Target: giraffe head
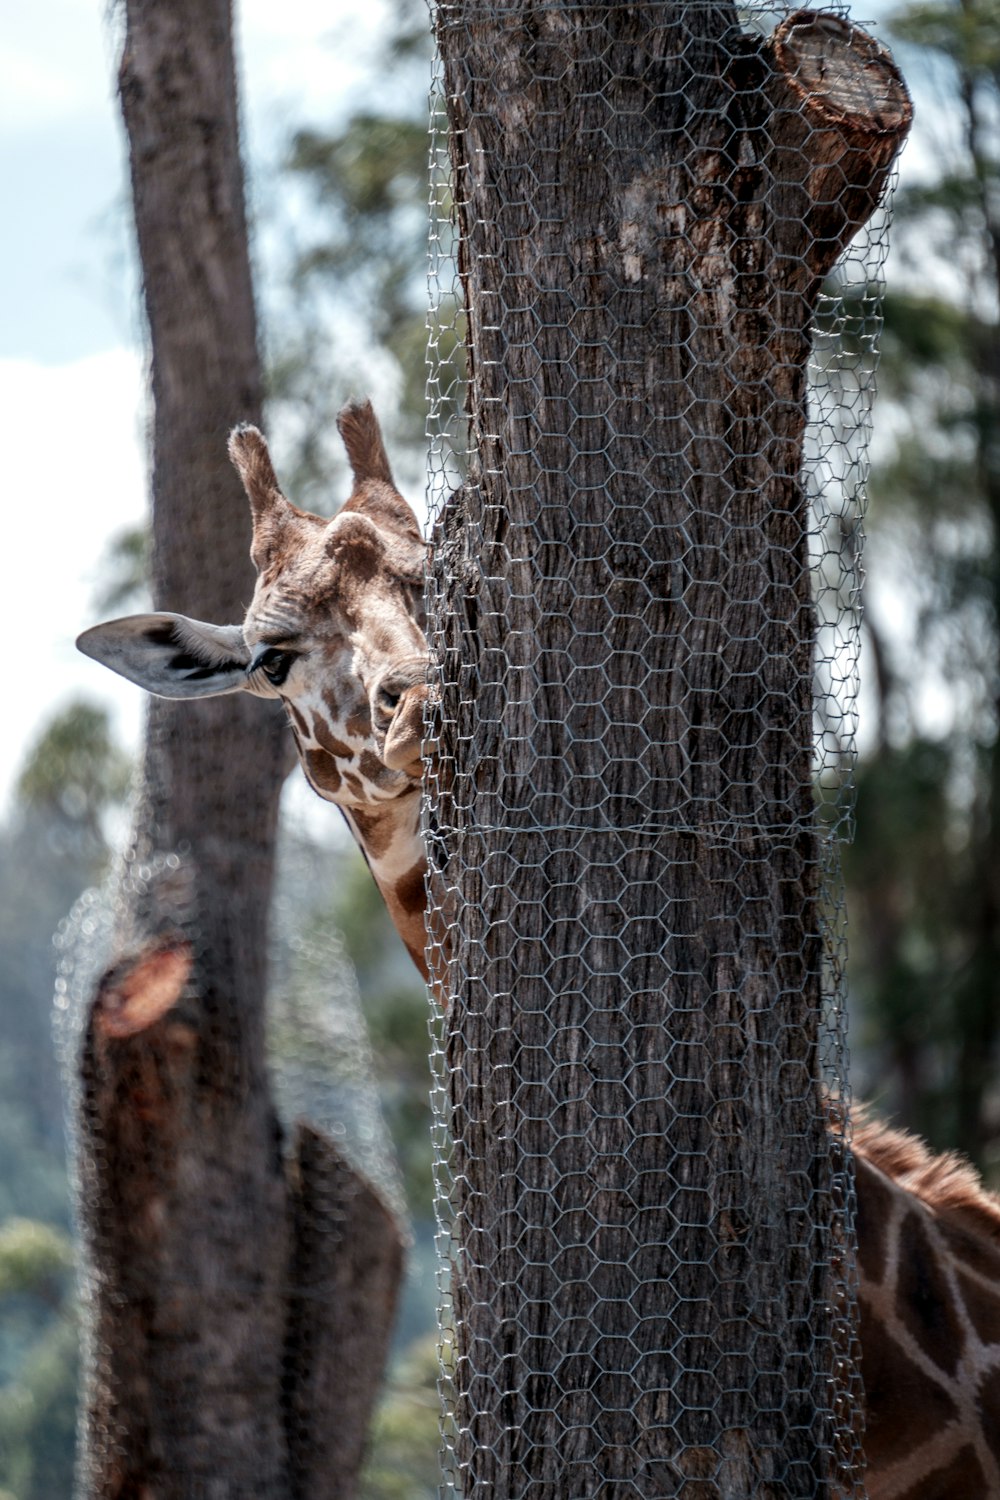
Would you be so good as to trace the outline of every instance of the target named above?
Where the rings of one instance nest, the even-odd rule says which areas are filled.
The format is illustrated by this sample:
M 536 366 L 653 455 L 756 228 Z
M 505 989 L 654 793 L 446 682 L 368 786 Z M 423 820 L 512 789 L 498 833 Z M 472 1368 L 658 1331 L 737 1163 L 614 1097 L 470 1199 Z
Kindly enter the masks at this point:
M 347 405 L 337 420 L 355 479 L 349 500 L 331 521 L 296 509 L 281 493 L 263 435 L 251 425 L 235 429 L 228 448 L 249 497 L 253 521 L 252 558 L 258 573 L 254 595 L 242 625 L 215 625 L 165 613 L 134 616 L 95 626 L 79 637 L 79 649 L 158 696 L 191 698 L 243 691 L 284 701 L 307 780 L 321 796 L 355 812 L 397 800 L 419 786 L 428 657 L 424 626 L 423 591 L 425 548 L 414 513 L 395 487 L 376 417 L 369 402 Z

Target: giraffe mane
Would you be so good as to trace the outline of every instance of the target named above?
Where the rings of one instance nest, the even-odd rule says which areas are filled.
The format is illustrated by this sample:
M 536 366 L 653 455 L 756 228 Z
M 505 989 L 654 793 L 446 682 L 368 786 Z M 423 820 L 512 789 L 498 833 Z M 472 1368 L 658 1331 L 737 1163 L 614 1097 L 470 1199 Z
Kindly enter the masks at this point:
M 957 1152 L 935 1153 L 922 1140 L 906 1131 L 892 1128 L 871 1117 L 863 1106 L 852 1110 L 852 1144 L 855 1151 L 902 1188 L 920 1200 L 939 1217 L 948 1219 L 1000 1247 L 1000 1197 L 983 1186 L 971 1164 Z

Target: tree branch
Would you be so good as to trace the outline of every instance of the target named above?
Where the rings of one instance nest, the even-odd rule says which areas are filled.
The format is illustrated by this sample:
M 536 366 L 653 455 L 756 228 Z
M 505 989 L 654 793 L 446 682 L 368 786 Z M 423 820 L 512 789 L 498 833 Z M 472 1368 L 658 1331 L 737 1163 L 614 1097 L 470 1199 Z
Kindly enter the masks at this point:
M 836 13 L 800 10 L 787 17 L 775 30 L 769 46 L 774 72 L 768 91 L 776 112 L 768 127 L 774 145 L 769 165 L 777 188 L 786 188 L 796 202 L 797 222 L 790 219 L 783 236 L 794 233 L 790 254 L 803 259 L 814 277 L 821 280 L 882 200 L 893 162 L 912 124 L 912 106 L 905 84 L 890 54 L 869 35 Z

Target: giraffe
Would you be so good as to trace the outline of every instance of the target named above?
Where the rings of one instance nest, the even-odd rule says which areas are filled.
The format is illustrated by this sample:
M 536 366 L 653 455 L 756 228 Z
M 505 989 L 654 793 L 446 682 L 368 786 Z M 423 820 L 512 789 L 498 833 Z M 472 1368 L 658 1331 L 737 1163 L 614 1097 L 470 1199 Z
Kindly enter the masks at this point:
M 996 1500 L 1000 1495 L 1000 1198 L 985 1191 L 970 1166 L 955 1155 L 934 1155 L 915 1137 L 886 1127 L 862 1110 L 855 1113 L 853 1140 L 857 1202 L 859 1332 L 866 1411 L 865 1446 L 869 1500 Z
M 237 427 L 230 437 L 230 452 L 251 504 L 257 585 L 242 625 L 217 626 L 166 613 L 133 616 L 92 627 L 79 638 L 80 649 L 156 695 L 184 699 L 238 691 L 282 699 L 306 779 L 321 797 L 339 806 L 365 857 L 403 941 L 425 980 L 426 858 L 420 824 L 424 708 L 427 696 L 428 659 L 423 600 L 425 548 L 414 513 L 396 488 L 372 405 L 366 401 L 347 405 L 337 420 L 354 477 L 350 498 L 331 521 L 293 507 L 279 489 L 264 438 L 253 426 Z M 971 1169 L 952 1156 L 933 1157 L 922 1144 L 861 1114 L 853 1136 L 858 1208 L 860 1338 L 866 1399 L 867 1484 L 870 1500 L 1000 1500 L 1000 1201 L 983 1190 Z
M 171 613 L 140 614 L 85 630 L 76 643 L 81 650 L 157 696 L 193 698 L 243 691 L 283 701 L 305 778 L 321 797 L 338 805 L 366 859 L 402 941 L 425 979 L 425 856 L 420 830 L 423 722 L 428 660 L 423 603 L 425 547 L 415 514 L 395 486 L 377 419 L 369 402 L 348 403 L 337 419 L 354 479 L 349 500 L 331 521 L 295 508 L 280 491 L 264 436 L 245 424 L 231 432 L 228 451 L 246 489 L 253 520 L 252 559 L 257 571 L 256 588 L 242 625 L 217 626 Z

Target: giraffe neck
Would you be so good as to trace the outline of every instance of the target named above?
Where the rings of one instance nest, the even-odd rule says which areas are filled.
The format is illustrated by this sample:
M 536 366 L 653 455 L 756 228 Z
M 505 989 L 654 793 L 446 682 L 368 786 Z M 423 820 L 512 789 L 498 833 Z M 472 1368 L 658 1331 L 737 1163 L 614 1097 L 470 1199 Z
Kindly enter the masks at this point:
M 857 1196 L 861 1364 L 866 1397 L 867 1484 L 870 1500 L 932 1500 L 940 1496 L 1000 1498 L 1000 1213 L 993 1224 L 978 1205 L 965 1210 L 924 1196 L 934 1182 L 932 1163 L 920 1180 L 896 1180 L 897 1163 L 885 1159 L 880 1166 L 868 1158 L 867 1127 L 855 1144 Z M 947 1191 L 959 1170 L 949 1159 L 937 1159 L 937 1182 Z
M 361 808 L 354 806 L 341 809 L 366 859 L 392 921 L 411 957 L 425 980 L 429 978 L 425 952 L 427 942 L 425 916 L 426 906 L 425 881 L 427 862 L 421 827 L 421 790 L 418 785 L 412 792 L 392 801 Z

